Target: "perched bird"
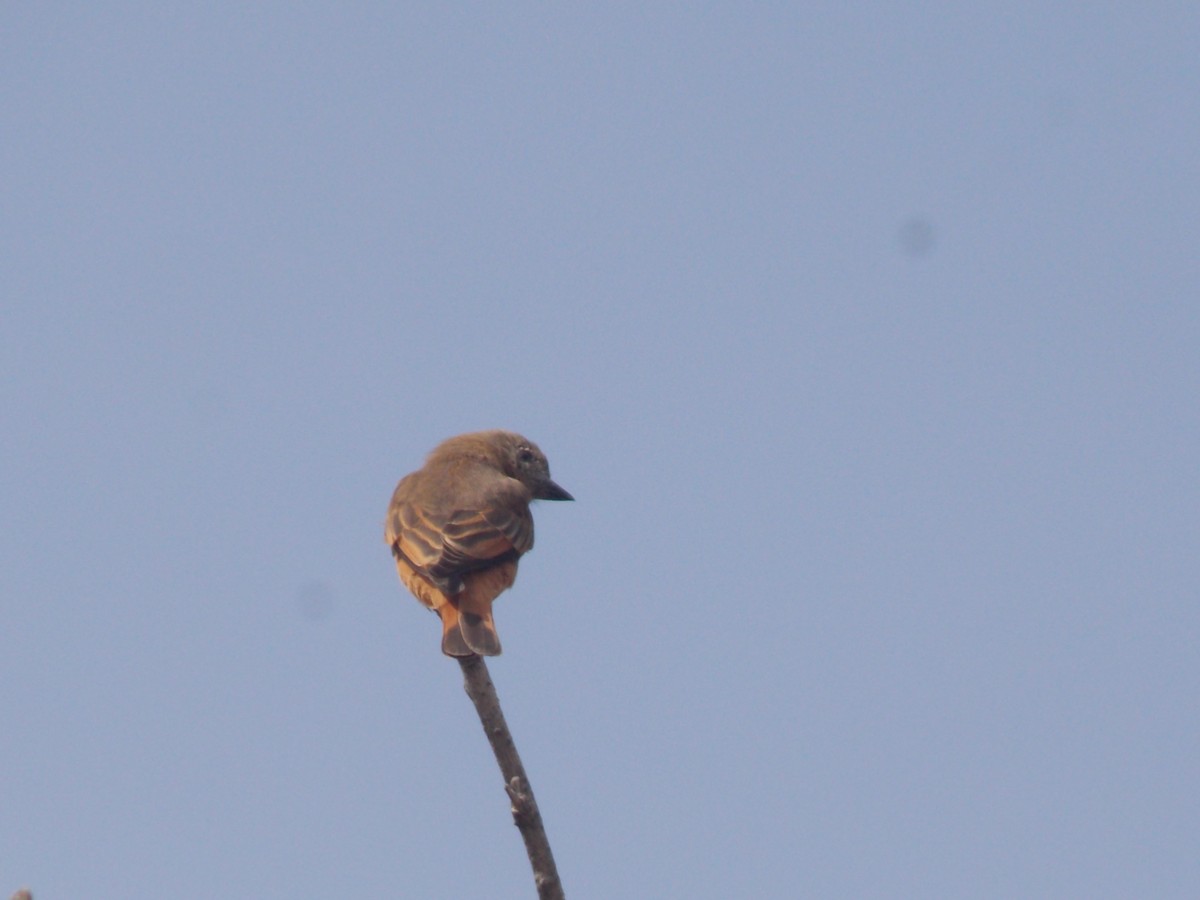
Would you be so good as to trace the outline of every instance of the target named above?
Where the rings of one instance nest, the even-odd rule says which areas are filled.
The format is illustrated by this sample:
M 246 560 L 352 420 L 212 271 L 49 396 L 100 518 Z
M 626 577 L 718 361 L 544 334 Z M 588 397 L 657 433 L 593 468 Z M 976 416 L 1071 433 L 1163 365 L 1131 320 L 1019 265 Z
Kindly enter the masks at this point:
M 460 435 L 446 440 L 431 452 L 422 468 L 401 479 L 393 495 L 387 516 L 386 539 L 392 550 L 401 581 L 421 602 L 439 614 L 443 626 L 442 652 L 453 657 L 500 655 L 501 647 L 492 616 L 493 600 L 515 582 L 519 557 L 534 547 L 534 526 L 530 508 L 531 500 L 574 500 L 570 494 L 551 479 L 546 457 L 534 443 L 516 433 L 494 430 Z

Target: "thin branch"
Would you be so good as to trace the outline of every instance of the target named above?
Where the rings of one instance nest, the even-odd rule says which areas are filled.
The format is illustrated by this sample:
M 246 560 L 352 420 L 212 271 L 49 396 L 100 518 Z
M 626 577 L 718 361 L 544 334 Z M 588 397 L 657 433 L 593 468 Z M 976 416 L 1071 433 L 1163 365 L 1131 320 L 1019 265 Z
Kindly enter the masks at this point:
M 533 792 L 502 712 L 496 692 L 483 659 L 478 656 L 458 658 L 463 672 L 466 692 L 474 704 L 501 771 L 506 790 L 511 800 L 511 809 L 514 821 L 521 833 L 533 871 L 539 900 L 564 900 L 564 895 L 543 823 Z

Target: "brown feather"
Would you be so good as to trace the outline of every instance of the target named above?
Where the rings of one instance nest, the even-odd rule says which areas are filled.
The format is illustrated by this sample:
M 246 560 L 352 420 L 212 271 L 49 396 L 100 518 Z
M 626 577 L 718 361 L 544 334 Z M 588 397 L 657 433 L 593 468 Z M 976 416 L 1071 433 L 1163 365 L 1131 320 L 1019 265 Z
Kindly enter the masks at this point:
M 492 613 L 493 600 L 515 582 L 519 557 L 534 547 L 534 527 L 529 505 L 533 498 L 572 499 L 550 478 L 544 455 L 530 441 L 509 432 L 496 431 L 462 435 L 444 442 L 431 453 L 424 467 L 401 480 L 393 495 L 386 522 L 386 538 L 393 551 L 401 581 L 424 604 L 438 613 L 443 623 L 443 652 L 450 656 L 497 655 L 502 652 Z

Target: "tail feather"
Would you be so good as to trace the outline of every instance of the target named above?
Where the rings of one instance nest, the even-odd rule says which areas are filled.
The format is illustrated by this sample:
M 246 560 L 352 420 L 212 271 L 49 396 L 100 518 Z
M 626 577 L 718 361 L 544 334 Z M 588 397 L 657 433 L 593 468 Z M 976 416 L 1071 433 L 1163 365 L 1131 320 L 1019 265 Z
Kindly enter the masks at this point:
M 437 611 L 442 621 L 443 628 L 442 651 L 445 655 L 453 657 L 465 657 L 474 655 L 495 656 L 501 654 L 501 645 L 496 631 L 489 601 L 485 604 L 477 604 L 483 611 L 468 611 L 453 602 L 443 604 Z
M 492 615 L 492 598 L 484 599 L 475 595 L 470 591 L 466 591 L 459 597 L 459 628 L 466 644 L 473 652 L 483 656 L 495 656 L 501 654 L 501 646 Z
M 502 654 L 501 645 L 493 622 L 490 615 L 486 619 L 475 614 L 463 612 L 460 618 L 460 632 L 466 644 L 473 652 L 482 656 L 496 656 Z
M 437 610 L 442 620 L 443 630 L 442 651 L 445 655 L 453 657 L 465 657 L 475 655 L 475 651 L 465 641 L 460 625 L 460 616 L 457 608 L 449 603 L 447 603 Z

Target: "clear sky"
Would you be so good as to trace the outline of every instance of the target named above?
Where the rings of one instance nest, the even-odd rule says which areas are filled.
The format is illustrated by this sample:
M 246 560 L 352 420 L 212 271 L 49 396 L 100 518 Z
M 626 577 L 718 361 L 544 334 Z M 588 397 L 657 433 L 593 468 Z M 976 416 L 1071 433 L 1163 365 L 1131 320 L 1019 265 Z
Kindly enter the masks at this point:
M 1200 878 L 1200 14 L 1197 4 L 334 4 L 3 3 L 0 25 L 0 895 L 28 883 L 39 900 L 532 897 L 532 881 L 492 758 L 454 663 L 440 655 L 438 622 L 401 588 L 381 535 L 390 491 L 446 435 L 505 427 L 537 440 L 576 503 L 537 506 L 537 545 L 496 612 L 506 654 L 490 664 L 572 898 L 1195 897 Z

